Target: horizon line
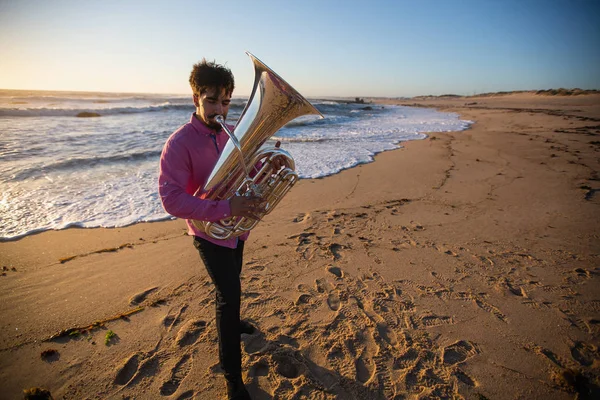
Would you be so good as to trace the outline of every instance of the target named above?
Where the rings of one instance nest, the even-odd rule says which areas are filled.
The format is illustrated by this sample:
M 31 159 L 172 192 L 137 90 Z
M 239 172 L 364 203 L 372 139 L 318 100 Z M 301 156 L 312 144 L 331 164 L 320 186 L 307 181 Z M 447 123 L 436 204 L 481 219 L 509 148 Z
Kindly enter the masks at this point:
M 305 96 L 308 98 L 330 98 L 351 99 L 370 98 L 395 99 L 425 97 L 448 97 L 452 96 L 461 97 L 474 97 L 483 95 L 500 94 L 509 94 L 539 92 L 562 91 L 581 91 L 581 94 L 597 94 L 594 92 L 600 92 L 600 89 L 593 88 L 589 89 L 577 88 L 567 88 L 561 87 L 559 88 L 535 89 L 520 89 L 499 91 L 487 92 L 481 92 L 469 94 L 446 93 L 437 95 L 433 94 L 423 94 L 411 96 L 383 96 L 379 95 L 361 96 L 318 95 L 314 96 Z M 31 92 L 69 93 L 92 94 L 120 94 L 133 95 L 137 94 L 152 95 L 165 95 L 190 96 L 190 93 L 162 92 L 137 92 L 125 91 L 121 92 L 113 91 L 84 90 L 54 89 L 26 89 L 0 88 L 0 91 Z M 249 97 L 249 94 L 238 94 L 231 97 Z

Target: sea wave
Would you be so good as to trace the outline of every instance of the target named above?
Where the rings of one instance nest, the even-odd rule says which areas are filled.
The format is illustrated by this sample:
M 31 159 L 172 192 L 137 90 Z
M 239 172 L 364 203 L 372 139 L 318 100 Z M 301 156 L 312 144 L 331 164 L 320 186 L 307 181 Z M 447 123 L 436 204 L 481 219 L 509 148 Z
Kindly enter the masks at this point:
M 126 163 L 151 159 L 158 159 L 161 154 L 161 150 L 152 150 L 108 156 L 84 157 L 71 158 L 44 165 L 33 165 L 26 169 L 22 169 L 5 180 L 5 182 L 12 181 L 22 181 L 27 179 L 44 177 L 51 172 L 79 169 L 90 168 L 103 164 Z
M 54 116 L 65 117 L 76 117 L 85 113 L 89 113 L 95 116 L 101 116 L 153 112 L 176 111 L 182 111 L 193 112 L 195 109 L 192 104 L 172 104 L 168 102 L 160 105 L 143 106 L 135 107 L 136 106 L 105 108 L 50 108 L 46 107 L 34 108 L 0 108 L 0 117 L 50 117 Z M 242 109 L 242 105 L 232 104 L 229 109 L 234 112 Z
M 296 135 L 298 129 L 305 128 L 313 128 L 313 129 L 335 125 L 347 123 L 351 122 L 357 119 L 357 118 L 351 115 L 340 115 L 330 114 L 325 112 L 319 108 L 325 117 L 326 118 L 320 118 L 314 115 L 302 116 L 286 124 L 280 132 L 283 136 L 286 136 L 286 130 L 292 135 Z
M 35 117 L 46 116 L 77 117 L 78 114 L 85 113 L 93 113 L 102 116 L 107 115 L 126 114 L 150 112 L 156 112 L 174 110 L 194 110 L 193 106 L 185 105 L 180 105 L 162 104 L 164 105 L 133 107 L 99 108 L 28 108 L 24 109 L 12 108 L 4 108 L 0 109 L 0 117 Z
M 0 91 L 0 99 L 4 98 L 16 102 L 29 102 L 27 103 L 50 102 L 60 103 L 69 102 L 78 102 L 85 103 L 83 102 L 96 103 L 106 103 L 130 101 L 167 101 L 178 100 L 178 97 L 159 97 L 147 96 L 149 97 L 141 96 L 109 96 L 105 97 L 99 96 L 54 96 L 50 95 L 46 96 L 2 96 Z
M 347 119 L 342 117 L 340 118 L 336 116 L 327 116 L 327 119 L 317 119 L 316 117 L 310 118 L 299 118 L 290 122 L 285 125 L 285 128 L 308 127 L 312 127 L 321 125 L 325 125 L 334 123 L 334 119 L 337 123 L 341 122 L 341 119 Z
M 323 142 L 330 141 L 335 139 L 323 137 L 296 137 L 276 136 L 272 136 L 270 139 L 273 141 L 279 141 L 287 143 L 310 143 Z

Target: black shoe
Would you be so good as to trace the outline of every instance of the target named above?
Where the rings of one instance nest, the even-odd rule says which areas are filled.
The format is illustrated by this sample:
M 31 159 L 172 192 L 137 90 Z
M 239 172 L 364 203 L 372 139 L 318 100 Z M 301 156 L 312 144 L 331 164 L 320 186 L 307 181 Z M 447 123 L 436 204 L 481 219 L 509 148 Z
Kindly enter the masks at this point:
M 251 324 L 248 321 L 242 320 L 240 322 L 240 333 L 242 334 L 246 334 L 251 335 L 255 333 L 256 332 L 256 328 Z
M 227 382 L 227 392 L 229 400 L 252 400 L 245 386 L 241 377 L 238 377 L 233 379 L 226 378 Z

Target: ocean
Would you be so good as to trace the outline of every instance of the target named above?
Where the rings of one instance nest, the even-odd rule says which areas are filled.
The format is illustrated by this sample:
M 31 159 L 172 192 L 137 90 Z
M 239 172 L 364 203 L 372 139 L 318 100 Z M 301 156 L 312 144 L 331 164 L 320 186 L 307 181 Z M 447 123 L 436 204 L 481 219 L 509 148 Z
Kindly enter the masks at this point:
M 22 91 L 0 90 L 0 240 L 9 240 L 40 231 L 72 227 L 118 227 L 140 222 L 162 220 L 172 218 L 162 209 L 157 188 L 158 162 L 163 145 L 172 132 L 188 121 L 194 108 L 189 95 L 172 95 Z M 468 128 L 471 122 L 459 119 L 458 114 L 437 112 L 431 109 L 396 106 L 352 103 L 340 100 L 309 99 L 326 118 L 320 120 L 312 116 L 300 117 L 279 130 L 273 140 L 282 140 L 282 147 L 293 155 L 300 178 L 321 178 L 372 160 L 376 153 L 400 147 L 400 142 L 427 138 L 425 132 L 460 131 Z M 239 117 L 248 98 L 233 98 L 227 121 L 234 124 Z M 99 117 L 78 117 L 82 113 L 93 113 Z

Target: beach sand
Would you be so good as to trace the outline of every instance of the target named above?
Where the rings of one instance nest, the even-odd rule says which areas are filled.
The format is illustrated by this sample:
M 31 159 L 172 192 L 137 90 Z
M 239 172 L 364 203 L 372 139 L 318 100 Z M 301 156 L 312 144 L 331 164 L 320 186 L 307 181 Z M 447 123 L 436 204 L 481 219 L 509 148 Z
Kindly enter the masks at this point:
M 375 100 L 381 107 L 389 103 L 432 107 L 457 113 L 474 123 L 468 131 L 432 134 L 425 140 L 406 143 L 402 149 L 381 153 L 371 162 L 323 179 L 301 180 L 274 211 L 253 230 L 246 248 L 242 285 L 242 316 L 257 325 L 258 333 L 242 336 L 243 366 L 249 390 L 255 399 L 398 399 L 433 398 L 500 399 L 550 399 L 597 398 L 600 394 L 600 192 L 600 95 L 545 97 L 527 93 L 502 96 L 415 100 Z M 36 234 L 0 245 L 0 399 L 19 399 L 24 389 L 36 387 L 48 389 L 56 399 L 225 399 L 224 380 L 219 372 L 213 286 L 180 220 L 111 229 L 74 229 Z

